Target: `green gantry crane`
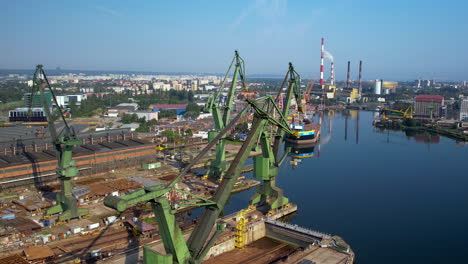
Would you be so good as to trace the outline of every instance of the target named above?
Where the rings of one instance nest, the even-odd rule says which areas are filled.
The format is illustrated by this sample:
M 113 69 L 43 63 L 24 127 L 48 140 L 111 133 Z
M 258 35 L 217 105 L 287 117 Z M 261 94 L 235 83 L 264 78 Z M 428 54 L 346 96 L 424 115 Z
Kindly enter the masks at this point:
M 272 97 L 263 97 L 256 100 L 246 100 L 250 106 L 244 109 L 216 135 L 202 151 L 180 173 L 173 181 L 166 186 L 155 186 L 136 191 L 120 197 L 112 196 L 105 197 L 104 205 L 122 212 L 128 207 L 141 202 L 150 202 L 152 206 L 167 256 L 163 255 L 145 246 L 143 258 L 145 264 L 162 263 L 201 263 L 218 236 L 224 229 L 224 224 L 217 221 L 229 198 L 236 182 L 252 149 L 258 144 L 262 134 L 266 132 L 270 127 L 275 127 L 287 133 L 293 133 L 288 124 L 286 118 L 280 110 Z M 254 117 L 251 131 L 230 165 L 212 198 L 209 200 L 174 188 L 175 184 L 218 142 L 223 139 L 226 133 L 231 130 L 240 119 L 249 109 L 254 109 Z M 181 230 L 175 220 L 175 214 L 177 209 L 194 205 L 204 206 L 205 210 L 186 242 Z M 170 202 L 166 196 L 169 191 L 181 192 L 191 198 L 179 201 L 175 204 Z M 263 140 L 264 144 L 271 144 Z M 216 230 L 212 231 L 216 224 Z
M 271 134 L 264 130 L 260 137 L 260 145 L 262 150 L 262 154 L 253 158 L 254 162 L 254 177 L 263 181 L 262 185 L 258 187 L 255 195 L 251 198 L 250 203 L 263 211 L 268 211 L 280 208 L 288 204 L 289 200 L 283 195 L 283 191 L 276 186 L 276 178 L 279 168 L 284 161 L 290 151 L 290 146 L 281 154 L 281 146 L 283 142 L 286 131 L 279 126 L 274 134 L 273 147 L 271 144 Z M 289 67 L 284 80 L 281 86 L 275 101 L 279 99 L 286 82 L 288 82 L 288 87 L 286 93 L 285 101 L 281 112 L 281 116 L 286 117 L 288 116 L 293 95 L 298 106 L 298 110 L 302 112 L 300 75 L 294 69 L 292 63 L 289 63 Z
M 242 84 L 242 88 L 246 91 L 244 61 L 239 55 L 236 50 L 234 57 L 222 81 L 218 90 L 214 95 L 209 97 L 203 109 L 204 112 L 211 113 L 213 116 L 215 129 L 208 132 L 208 141 L 211 142 L 230 121 L 231 114 L 238 78 L 240 78 Z M 208 176 L 217 179 L 221 179 L 223 176 L 227 168 L 227 164 L 225 158 L 225 142 L 222 138 L 216 145 L 216 158 L 211 162 L 210 167 L 207 173 Z M 221 96 L 224 88 L 224 85 L 233 66 L 234 66 L 234 71 L 231 84 L 226 101 L 220 105 Z
M 59 221 L 67 221 L 74 218 L 79 218 L 88 214 L 88 210 L 83 208 L 78 208 L 78 201 L 73 195 L 71 182 L 72 178 L 78 175 L 78 170 L 72 158 L 72 153 L 73 147 L 82 144 L 82 141 L 77 138 L 74 130 L 67 122 L 64 115 L 59 106 L 53 90 L 50 85 L 42 65 L 37 65 L 33 80 L 33 84 L 31 92 L 31 98 L 34 94 L 39 93 L 41 100 L 47 119 L 50 135 L 58 161 L 58 166 L 56 170 L 61 186 L 61 191 L 55 195 L 57 204 L 47 209 L 46 214 L 48 216 L 55 214 L 61 213 L 59 217 Z M 58 132 L 54 122 L 54 117 L 52 114 L 52 106 L 45 96 L 45 88 L 49 89 L 53 99 L 58 108 L 59 115 L 64 125 L 63 131 Z

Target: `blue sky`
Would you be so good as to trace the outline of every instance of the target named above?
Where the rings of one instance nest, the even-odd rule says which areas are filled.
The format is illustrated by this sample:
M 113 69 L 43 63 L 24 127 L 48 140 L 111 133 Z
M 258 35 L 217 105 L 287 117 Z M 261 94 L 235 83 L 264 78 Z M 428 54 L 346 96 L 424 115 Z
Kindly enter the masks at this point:
M 92 70 L 122 70 L 180 72 L 205 72 L 220 73 L 225 72 L 236 48 L 246 62 L 246 74 L 284 74 L 289 61 L 293 62 L 297 71 L 306 77 L 318 77 L 320 54 L 320 38 L 325 37 L 326 48 L 335 58 L 337 79 L 345 79 L 346 64 L 349 59 L 352 63 L 352 78 L 357 78 L 358 61 L 363 59 L 363 79 L 404 80 L 418 78 L 435 78 L 441 80 L 468 80 L 468 1 L 398 0 L 364 0 L 360 1 L 342 0 L 294 0 L 178 1 L 90 1 L 48 1 L 2 0 L 0 11 L 0 69 L 31 69 L 40 62 L 49 68 Z M 329 61 L 325 65 L 328 72 Z

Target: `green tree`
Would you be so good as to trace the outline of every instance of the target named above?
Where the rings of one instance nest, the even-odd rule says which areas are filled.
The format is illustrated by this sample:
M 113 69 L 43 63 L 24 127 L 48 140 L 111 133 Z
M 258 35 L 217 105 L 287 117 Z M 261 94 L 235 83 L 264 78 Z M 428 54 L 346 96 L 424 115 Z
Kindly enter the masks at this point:
M 127 124 L 129 124 L 135 122 L 139 122 L 140 120 L 137 115 L 137 114 L 133 113 L 135 114 L 124 114 L 121 118 L 122 123 Z M 143 123 L 145 122 L 140 122 Z
M 162 135 L 166 137 L 168 142 L 169 140 L 170 142 L 174 141 L 176 139 L 180 138 L 180 136 L 174 132 L 170 130 L 164 130 L 162 133 Z
M 123 114 L 121 118 L 121 122 L 125 124 L 127 124 L 131 123 L 131 116 L 126 114 Z
M 189 128 L 185 131 L 185 135 L 188 137 L 192 137 L 193 135 L 193 131 Z
M 162 118 L 174 118 L 178 115 L 177 114 L 176 110 L 161 110 L 159 113 L 159 117 Z
M 142 123 L 142 125 L 141 123 L 137 129 L 134 130 L 137 132 L 150 132 L 150 126 L 146 123 Z
M 190 103 L 187 105 L 186 112 L 183 117 L 195 119 L 199 116 L 201 112 L 201 108 L 195 103 Z
M 80 115 L 81 114 L 81 110 L 80 112 L 78 107 L 79 106 L 77 106 L 75 101 L 72 101 L 69 105 L 70 113 L 71 111 L 72 116 L 76 115 Z
M 188 96 L 188 101 L 190 102 L 194 102 L 194 95 L 193 91 L 189 91 L 188 94 L 187 98 Z
M 146 123 L 146 117 L 142 116 L 144 117 L 138 118 L 137 116 L 137 122 L 140 123 Z
M 157 124 L 157 120 L 153 119 L 148 121 L 149 122 L 145 122 L 145 117 L 138 119 L 140 124 L 140 126 L 134 131 L 139 132 L 148 132 L 152 131 L 152 128 Z

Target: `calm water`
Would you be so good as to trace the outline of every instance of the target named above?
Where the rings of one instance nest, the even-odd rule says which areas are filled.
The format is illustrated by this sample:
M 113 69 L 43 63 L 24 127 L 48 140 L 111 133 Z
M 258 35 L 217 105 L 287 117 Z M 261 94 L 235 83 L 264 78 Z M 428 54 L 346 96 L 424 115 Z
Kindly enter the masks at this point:
M 287 162 L 282 166 L 277 182 L 293 203 L 299 204 L 298 214 L 291 222 L 321 231 L 342 236 L 351 246 L 357 255 L 356 264 L 402 263 L 468 263 L 468 251 L 465 244 L 468 233 L 468 146 L 457 145 L 455 141 L 444 137 L 425 138 L 421 136 L 411 137 L 402 132 L 379 132 L 372 126 L 373 112 L 352 112 L 348 119 L 347 134 L 345 127 L 345 116 L 340 113 L 326 117 L 322 126 L 322 135 L 319 155 L 317 145 L 315 149 L 315 157 L 302 160 L 301 164 L 294 168 Z M 231 212 L 245 206 L 254 189 L 234 196 L 226 211 Z

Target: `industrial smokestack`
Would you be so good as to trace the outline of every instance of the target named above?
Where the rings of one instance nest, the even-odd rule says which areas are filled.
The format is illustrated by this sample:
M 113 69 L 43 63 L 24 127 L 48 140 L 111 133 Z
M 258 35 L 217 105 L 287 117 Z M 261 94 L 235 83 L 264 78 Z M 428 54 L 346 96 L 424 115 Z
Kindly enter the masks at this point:
M 321 41 L 321 56 L 320 75 L 320 83 L 322 90 L 321 107 L 322 109 L 320 110 L 324 110 L 325 102 L 325 95 L 324 76 L 324 38 L 322 38 Z
M 349 89 L 350 87 L 350 61 L 348 61 L 347 72 L 347 78 L 346 85 L 346 89 Z
M 320 70 L 320 84 L 322 87 L 323 90 L 324 80 L 324 38 L 321 38 L 321 53 Z
M 330 85 L 334 85 L 335 79 L 334 63 L 332 60 L 331 65 L 331 71 L 330 75 L 331 73 L 330 80 Z
M 360 61 L 359 64 L 359 71 L 358 82 L 358 86 L 359 96 L 363 95 L 362 94 L 362 82 L 361 84 L 362 78 L 362 61 Z

